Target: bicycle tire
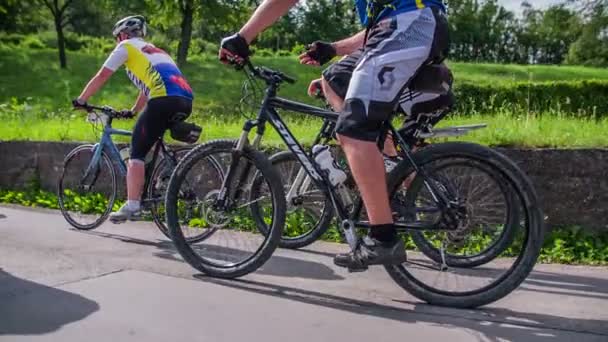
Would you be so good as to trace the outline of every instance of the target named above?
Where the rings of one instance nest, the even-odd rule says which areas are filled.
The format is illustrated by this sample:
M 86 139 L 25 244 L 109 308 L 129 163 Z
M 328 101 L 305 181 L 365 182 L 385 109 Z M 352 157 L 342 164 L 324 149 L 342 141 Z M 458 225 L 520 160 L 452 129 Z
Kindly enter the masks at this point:
M 272 255 L 274 251 L 278 246 L 285 220 L 286 207 L 284 191 L 278 174 L 264 153 L 245 147 L 242 152 L 242 156 L 251 162 L 267 182 L 272 195 L 273 211 L 272 224 L 268 235 L 261 246 L 256 250 L 255 254 L 244 262 L 236 265 L 221 267 L 206 262 L 193 251 L 191 246 L 184 237 L 179 222 L 177 206 L 178 193 L 190 167 L 199 160 L 213 154 L 214 150 L 223 151 L 236 147 L 236 141 L 230 140 L 214 140 L 201 145 L 195 148 L 182 159 L 172 174 L 167 192 L 165 204 L 167 216 L 167 222 L 172 240 L 181 256 L 194 268 L 207 275 L 220 278 L 237 278 L 253 272 L 263 265 Z
M 508 210 L 505 224 L 500 236 L 482 251 L 474 255 L 462 256 L 445 252 L 445 261 L 448 266 L 459 267 L 476 267 L 484 264 L 494 259 L 508 248 L 515 238 L 516 227 L 519 223 L 519 208 L 516 202 L 515 194 L 511 191 L 509 186 L 500 181 L 501 179 L 498 175 L 494 175 L 502 194 L 505 195 L 505 199 Z M 438 263 L 442 262 L 441 251 L 429 241 L 422 231 L 414 231 L 409 234 L 418 249 L 432 260 Z M 410 185 L 406 194 L 406 205 L 412 205 L 416 199 L 416 193 L 422 188 L 423 183 L 418 176 Z M 492 170 L 486 169 L 487 174 L 492 176 Z M 483 164 L 479 164 L 474 167 L 483 168 Z
M 158 181 L 161 176 L 165 176 L 167 173 L 165 169 L 171 161 L 166 158 L 162 158 L 162 160 L 155 166 L 151 175 L 147 190 L 146 195 L 150 201 L 151 201 L 157 186 Z M 160 214 L 159 210 L 156 204 L 153 201 L 150 208 L 153 220 L 157 227 L 166 237 L 170 239 L 170 233 L 163 220 L 165 215 Z M 180 147 L 173 151 L 179 162 L 180 159 L 192 149 L 188 147 Z M 170 171 L 169 173 L 168 172 L 170 178 Z M 168 182 L 168 178 L 166 181 Z
M 523 243 L 523 252 L 519 254 L 514 263 L 499 279 L 486 287 L 472 291 L 456 294 L 431 288 L 417 279 L 402 265 L 387 265 L 385 268 L 393 280 L 409 293 L 426 302 L 433 305 L 461 308 L 473 308 L 489 304 L 506 296 L 517 288 L 531 272 L 539 256 L 543 241 L 544 233 L 544 226 L 542 210 L 539 206 L 538 196 L 527 176 L 521 171 L 517 165 L 500 153 L 479 145 L 461 142 L 449 142 L 429 146 L 413 155 L 414 161 L 420 167 L 439 158 L 456 157 L 471 158 L 482 161 L 493 166 L 500 171 L 523 203 L 522 208 L 528 223 Z M 413 170 L 408 162 L 401 162 L 389 175 L 389 188 L 391 194 Z
M 279 245 L 280 248 L 296 249 L 305 247 L 313 243 L 317 240 L 328 230 L 333 218 L 333 205 L 329 199 L 325 198 L 321 214 L 319 218 L 312 229 L 308 230 L 303 234 L 297 236 L 289 237 L 282 235 Z M 284 151 L 274 154 L 269 158 L 273 166 L 278 169 L 281 163 L 294 162 L 299 163 L 299 162 L 295 155 L 290 151 Z M 264 235 L 267 231 L 267 226 L 258 211 L 254 211 L 257 215 L 254 216 L 255 221 L 258 228 Z M 261 185 L 260 178 L 256 178 L 252 186 L 252 193 Z M 289 190 L 284 188 L 286 193 Z M 292 184 L 286 184 L 288 187 Z
M 92 153 L 94 153 L 95 145 L 80 145 L 68 153 L 64 159 L 63 170 L 58 182 L 57 189 L 58 203 L 62 214 L 68 223 L 75 228 L 79 230 L 92 230 L 98 227 L 106 221 L 112 210 L 117 194 L 117 182 L 116 173 L 110 158 L 105 151 L 102 151 L 102 157 L 99 163 L 100 167 L 106 166 L 110 170 L 111 184 L 111 194 L 106 208 L 102 214 L 92 223 L 88 224 L 82 224 L 78 222 L 71 216 L 67 207 L 66 207 L 64 183 L 67 168 L 77 155 L 79 153 L 85 151 Z

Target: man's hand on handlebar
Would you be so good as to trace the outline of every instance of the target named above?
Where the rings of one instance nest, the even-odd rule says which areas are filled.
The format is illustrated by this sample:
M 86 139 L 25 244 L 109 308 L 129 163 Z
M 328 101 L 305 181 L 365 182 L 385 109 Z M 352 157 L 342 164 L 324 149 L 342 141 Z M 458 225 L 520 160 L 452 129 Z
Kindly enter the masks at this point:
M 135 113 L 133 111 L 124 109 L 118 112 L 119 116 L 122 118 L 130 119 L 135 117 Z
M 223 39 L 221 42 L 219 54 L 219 59 L 222 63 L 226 64 L 230 64 L 242 66 L 248 59 L 251 54 L 248 43 L 240 34 L 236 33 L 236 34 L 230 36 Z
M 86 111 L 88 106 L 87 102 L 79 98 L 72 100 L 72 102 L 73 108 L 76 109 L 80 110 L 84 110 Z

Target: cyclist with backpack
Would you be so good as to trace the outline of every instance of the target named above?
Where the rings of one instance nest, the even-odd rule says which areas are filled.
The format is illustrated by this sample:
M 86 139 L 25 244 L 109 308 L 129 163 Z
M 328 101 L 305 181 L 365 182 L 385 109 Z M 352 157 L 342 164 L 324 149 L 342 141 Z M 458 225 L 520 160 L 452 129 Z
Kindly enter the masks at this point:
M 341 113 L 336 130 L 340 143 L 362 196 L 371 225 L 370 234 L 361 240 L 354 252 L 337 255 L 334 259 L 335 264 L 353 271 L 361 271 L 374 264 L 400 264 L 406 260 L 404 242 L 399 238 L 395 228 L 386 187 L 377 184 L 387 184 L 382 154 L 378 147 L 378 140 L 381 136 L 383 124 L 397 108 L 401 96 L 411 81 L 422 67 L 429 64 L 440 64 L 448 53 L 448 29 L 445 6 L 441 0 L 355 0 L 360 19 L 366 29 L 351 37 L 332 44 L 317 42 L 300 58 L 302 63 L 323 65 L 337 55 L 349 56 L 324 71 L 322 83 L 323 91 L 332 108 Z M 249 45 L 257 35 L 276 21 L 298 2 L 297 0 L 265 0 L 239 32 L 222 40 L 219 57 L 222 62 L 243 63 L 250 55 Z

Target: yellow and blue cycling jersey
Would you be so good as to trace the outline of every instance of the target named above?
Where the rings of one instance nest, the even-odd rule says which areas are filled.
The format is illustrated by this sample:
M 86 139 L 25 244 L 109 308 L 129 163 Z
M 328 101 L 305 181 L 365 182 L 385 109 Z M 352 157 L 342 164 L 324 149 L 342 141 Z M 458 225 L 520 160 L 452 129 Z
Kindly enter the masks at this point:
M 144 93 L 150 99 L 168 96 L 179 96 L 193 99 L 192 89 L 171 57 L 164 51 L 147 42 L 140 38 L 133 38 L 120 42 L 104 64 L 105 67 L 115 72 L 120 66 L 125 65 L 128 76 L 138 89 Z
M 369 14 L 373 6 L 382 6 L 383 8 L 378 16 L 378 20 L 397 15 L 403 13 L 430 7 L 438 8 L 444 12 L 447 10 L 443 0 L 402 0 L 382 1 L 384 5 L 377 5 L 381 1 L 367 0 L 355 0 L 357 9 L 361 22 L 364 26 L 368 24 L 369 20 Z

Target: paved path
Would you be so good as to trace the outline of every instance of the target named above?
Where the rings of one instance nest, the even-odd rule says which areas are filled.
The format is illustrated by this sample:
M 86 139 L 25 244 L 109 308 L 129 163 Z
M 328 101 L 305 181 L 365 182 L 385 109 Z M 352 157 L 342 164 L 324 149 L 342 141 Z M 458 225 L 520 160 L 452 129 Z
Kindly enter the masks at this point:
M 180 259 L 169 242 L 149 224 L 105 225 L 92 233 L 72 231 L 58 213 L 0 207 L 0 218 L 0 341 L 173 341 L 262 341 L 267 342 L 378 341 L 608 341 L 608 269 L 549 265 L 540 265 L 519 290 L 502 300 L 481 310 L 459 310 L 433 307 L 423 304 L 394 284 L 382 268 L 372 268 L 367 273 L 350 274 L 332 265 L 331 254 L 344 250 L 345 246 L 318 242 L 306 251 L 279 250 L 263 268 L 239 281 L 222 281 L 202 277 Z

